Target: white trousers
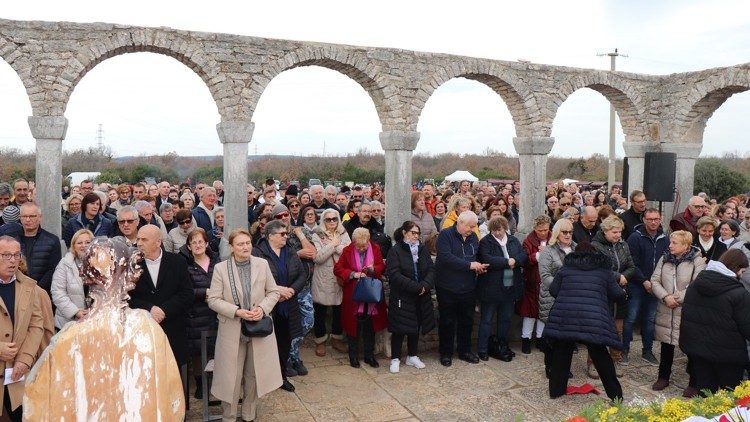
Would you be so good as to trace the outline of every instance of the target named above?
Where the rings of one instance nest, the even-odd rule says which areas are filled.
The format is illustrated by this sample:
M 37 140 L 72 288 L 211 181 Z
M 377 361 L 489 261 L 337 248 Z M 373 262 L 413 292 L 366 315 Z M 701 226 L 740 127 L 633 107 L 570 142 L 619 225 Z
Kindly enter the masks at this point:
M 524 317 L 522 324 L 522 338 L 531 339 L 534 326 L 535 321 L 536 323 L 536 337 L 541 339 L 545 325 L 542 321 L 534 318 Z

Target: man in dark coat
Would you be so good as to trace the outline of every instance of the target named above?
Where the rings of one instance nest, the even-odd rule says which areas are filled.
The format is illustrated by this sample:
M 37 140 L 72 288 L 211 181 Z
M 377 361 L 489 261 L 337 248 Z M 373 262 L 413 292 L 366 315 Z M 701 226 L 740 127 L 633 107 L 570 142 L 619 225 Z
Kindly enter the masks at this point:
M 471 336 L 476 299 L 475 292 L 477 274 L 485 273 L 488 265 L 480 263 L 477 257 L 479 242 L 474 231 L 477 224 L 477 215 L 470 211 L 464 211 L 459 216 L 456 224 L 439 232 L 437 243 L 436 276 L 436 288 L 440 318 L 439 323 L 439 341 L 440 361 L 443 366 L 451 366 L 454 343 L 457 336 L 457 349 L 460 359 L 472 363 L 479 363 L 479 357 L 471 352 Z
M 138 230 L 137 239 L 138 247 L 143 253 L 146 259 L 141 263 L 143 271 L 135 287 L 130 293 L 130 307 L 136 309 L 143 309 L 149 312 L 154 319 L 162 328 L 167 336 L 173 353 L 179 367 L 186 364 L 188 355 L 187 324 L 188 314 L 193 301 L 193 288 L 185 260 L 176 254 L 163 251 L 161 247 L 161 236 L 160 229 L 156 226 L 148 224 Z
M 16 238 L 21 243 L 21 251 L 27 262 L 28 276 L 37 281 L 38 285 L 50 293 L 52 277 L 57 266 L 62 257 L 60 239 L 55 235 L 41 228 L 42 211 L 34 202 L 25 202 L 20 208 L 20 222 L 24 232 L 6 233 Z
M 371 240 L 379 246 L 383 255 L 386 257 L 391 247 L 391 240 L 389 236 L 385 235 L 383 226 L 373 219 L 371 215 L 371 205 L 368 203 L 362 203 L 357 214 L 349 220 L 345 221 L 343 225 L 350 237 L 356 228 L 363 227 L 369 231 Z
M 643 223 L 643 215 L 646 209 L 646 195 L 641 191 L 637 190 L 633 190 L 630 195 L 630 208 L 621 214 L 620 217 L 623 221 L 625 226 L 623 230 L 623 239 L 628 239 L 635 229 L 635 227 Z
M 598 218 L 598 213 L 595 207 L 591 206 L 586 206 L 581 213 L 580 220 L 573 224 L 573 239 L 576 243 L 587 242 L 591 242 L 593 239 L 595 234 L 599 231 Z

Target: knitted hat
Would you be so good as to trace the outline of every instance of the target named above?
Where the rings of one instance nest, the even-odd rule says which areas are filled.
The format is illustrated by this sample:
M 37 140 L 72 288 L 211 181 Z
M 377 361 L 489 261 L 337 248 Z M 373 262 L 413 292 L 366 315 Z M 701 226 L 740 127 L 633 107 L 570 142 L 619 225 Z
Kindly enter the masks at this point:
M 288 208 L 284 205 L 280 203 L 278 203 L 273 207 L 272 211 L 272 215 L 274 218 L 278 215 L 283 213 L 286 212 L 288 213 Z
M 298 194 L 298 189 L 297 185 L 291 184 L 286 190 L 285 195 L 292 195 L 297 196 Z
M 2 212 L 2 216 L 4 223 L 18 222 L 20 219 L 20 211 L 18 207 L 14 205 L 7 205 Z

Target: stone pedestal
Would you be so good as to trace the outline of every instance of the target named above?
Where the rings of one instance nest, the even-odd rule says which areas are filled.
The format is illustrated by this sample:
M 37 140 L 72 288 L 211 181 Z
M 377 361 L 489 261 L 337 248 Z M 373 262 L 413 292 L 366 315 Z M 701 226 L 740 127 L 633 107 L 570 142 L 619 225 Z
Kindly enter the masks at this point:
M 248 178 L 248 146 L 254 130 L 254 123 L 248 120 L 244 121 L 231 121 L 221 122 L 216 126 L 219 138 L 223 145 L 223 179 L 225 190 L 224 202 L 225 214 L 225 233 L 229 234 L 233 230 L 239 228 L 248 229 L 247 210 L 247 199 L 246 186 Z
M 516 151 L 519 155 L 520 169 L 519 180 L 521 185 L 520 199 L 518 230 L 520 234 L 528 234 L 532 230 L 533 219 L 546 211 L 545 199 L 546 183 L 546 167 L 548 155 L 554 143 L 554 137 L 514 137 L 513 141 Z
M 32 135 L 36 140 L 36 169 L 35 184 L 36 188 L 35 201 L 41 209 L 43 215 L 41 224 L 44 229 L 61 237 L 61 199 L 62 177 L 62 141 L 65 137 L 68 121 L 64 116 L 44 116 L 40 117 L 30 116 L 28 122 Z
M 628 192 L 623 192 L 627 197 L 634 190 L 638 190 L 643 191 L 644 186 L 645 158 L 645 153 L 650 152 L 654 152 L 658 150 L 658 144 L 650 142 L 627 142 L 622 143 L 628 160 L 629 171 L 628 176 Z
M 661 145 L 662 152 L 676 153 L 676 168 L 675 185 L 677 190 L 676 199 L 673 204 L 667 204 L 664 209 L 664 214 L 667 219 L 672 217 L 674 213 L 683 211 L 694 193 L 694 173 L 695 161 L 699 156 L 702 149 L 702 144 L 694 143 L 666 143 Z
M 381 132 L 379 136 L 385 156 L 385 170 L 386 220 L 385 232 L 390 236 L 406 220 L 410 219 L 410 200 L 412 180 L 412 155 L 420 136 L 419 132 L 413 131 L 403 131 L 394 130 Z

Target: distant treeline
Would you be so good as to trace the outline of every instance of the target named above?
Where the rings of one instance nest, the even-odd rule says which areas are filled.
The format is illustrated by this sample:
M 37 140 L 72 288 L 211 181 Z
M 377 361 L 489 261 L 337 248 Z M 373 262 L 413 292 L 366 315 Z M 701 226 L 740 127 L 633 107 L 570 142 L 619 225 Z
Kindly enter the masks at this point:
M 209 181 L 222 178 L 222 157 L 183 157 L 174 152 L 162 155 L 144 155 L 136 157 L 115 158 L 108 148 L 91 148 L 64 152 L 62 162 L 63 174 L 79 171 L 102 171 L 101 180 L 114 183 L 139 181 L 148 176 L 180 183 L 189 178 L 194 181 Z M 304 183 L 309 179 L 352 181 L 363 183 L 383 182 L 385 177 L 384 154 L 361 149 L 355 153 L 341 156 L 250 156 L 248 162 L 249 180 L 256 181 L 271 178 L 282 180 L 298 180 Z M 492 179 L 517 179 L 519 172 L 518 157 L 488 149 L 479 154 L 464 154 L 448 153 L 432 155 L 415 154 L 413 160 L 413 180 L 432 179 L 439 180 L 456 170 L 468 170 L 481 180 Z M 588 157 L 574 158 L 549 157 L 546 176 L 549 180 L 565 178 L 571 178 L 590 181 L 603 181 L 607 179 L 607 158 L 599 153 Z M 14 149 L 0 149 L 0 180 L 8 181 L 18 177 L 34 178 L 35 166 L 35 155 Z M 732 172 L 729 176 L 742 179 L 743 184 L 750 176 L 750 157 L 741 157 L 735 154 L 726 154 L 719 158 L 699 158 L 697 168 L 721 166 Z M 621 180 L 622 160 L 617 160 L 617 179 Z

